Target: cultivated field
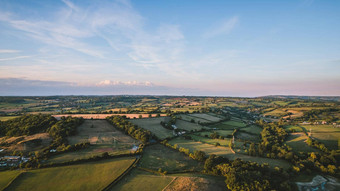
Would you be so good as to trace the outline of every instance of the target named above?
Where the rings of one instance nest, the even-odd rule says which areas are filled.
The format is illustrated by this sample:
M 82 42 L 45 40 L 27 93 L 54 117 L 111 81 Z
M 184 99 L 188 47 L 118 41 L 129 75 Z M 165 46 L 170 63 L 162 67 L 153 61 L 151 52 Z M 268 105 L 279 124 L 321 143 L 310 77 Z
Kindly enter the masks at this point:
M 59 120 L 62 117 L 68 117 L 66 116 L 76 117 L 80 118 L 81 117 L 85 119 L 107 119 L 105 118 L 111 116 L 115 115 L 126 116 L 126 117 L 131 119 L 135 118 L 139 118 L 139 116 L 142 116 L 142 118 L 148 118 L 149 116 L 149 114 L 62 114 L 58 115 L 54 115 L 52 116 Z M 152 114 L 151 113 L 152 117 L 156 117 L 157 114 Z M 162 116 L 166 116 L 166 114 L 159 114 Z
M 304 132 L 302 128 L 300 126 L 292 125 L 286 125 L 288 126 L 284 126 L 285 130 L 288 132 L 294 133 L 297 132 Z
M 90 142 L 90 147 L 73 152 L 69 152 L 51 157 L 48 161 L 51 162 L 63 162 L 78 159 L 84 158 L 88 158 L 94 155 L 99 155 L 105 152 L 107 152 L 112 155 L 113 154 L 121 154 L 130 153 L 133 146 L 141 143 L 136 140 L 116 129 L 110 124 L 105 120 L 85 120 L 83 124 L 77 127 L 77 135 L 68 137 L 69 144 L 74 144 L 86 142 Z
M 97 162 L 93 162 L 84 164 L 74 165 L 61 167 L 47 168 L 43 169 L 33 170 L 26 172 L 12 183 L 8 189 L 9 190 L 35 190 L 39 191 L 52 190 L 59 190 L 63 191 L 70 190 L 80 190 L 85 191 L 87 190 L 92 191 L 97 190 L 101 190 L 109 184 L 114 180 L 128 168 L 135 160 L 135 158 L 130 157 L 128 158 L 122 158 Z
M 173 135 L 173 131 L 165 128 L 161 125 L 160 124 L 161 121 L 164 121 L 168 118 L 166 117 L 157 117 L 159 118 L 155 118 L 137 119 L 133 119 L 129 121 L 137 125 L 142 128 L 146 129 L 152 132 L 157 137 L 160 139 L 164 139 L 168 137 L 172 137 Z
M 184 154 L 177 151 L 173 149 L 167 147 L 163 145 L 158 144 L 156 145 L 149 146 L 145 148 L 143 156 L 140 162 L 140 167 L 145 168 L 151 169 L 157 171 L 160 167 L 164 172 L 164 170 L 170 172 L 176 172 L 186 170 L 202 170 L 202 168 L 200 167 L 198 162 L 192 159 Z
M 333 127 L 332 125 L 300 125 L 308 132 L 310 132 L 310 128 L 312 131 L 312 137 L 315 138 L 322 143 L 325 144 L 326 147 L 330 149 L 339 149 L 340 143 L 339 145 L 340 139 L 340 128 Z
M 189 131 L 193 130 L 193 131 L 197 130 L 201 130 L 203 127 L 200 125 L 196 123 L 193 123 L 178 119 L 177 118 L 176 123 L 175 125 L 180 129 L 181 129 Z

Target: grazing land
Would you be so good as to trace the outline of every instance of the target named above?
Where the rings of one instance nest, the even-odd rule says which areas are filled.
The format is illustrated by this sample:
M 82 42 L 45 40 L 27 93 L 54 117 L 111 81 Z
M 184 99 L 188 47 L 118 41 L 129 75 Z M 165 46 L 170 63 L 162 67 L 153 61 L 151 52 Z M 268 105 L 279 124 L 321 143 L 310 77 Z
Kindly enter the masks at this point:
M 112 188 L 111 191 L 156 191 L 163 190 L 175 177 L 170 176 L 156 175 L 151 173 L 136 169 L 129 173 L 126 178 L 125 178 Z
M 319 152 L 318 150 L 307 145 L 306 141 L 308 137 L 307 137 L 305 133 L 291 133 L 288 137 L 286 141 L 286 144 L 292 148 L 294 152 Z
M 137 125 L 140 127 L 150 131 L 157 137 L 160 139 L 163 139 L 174 136 L 172 130 L 167 129 L 163 127 L 160 123 L 162 121 L 166 121 L 167 119 L 167 117 L 158 117 L 156 118 L 137 119 L 134 119 L 130 120 L 132 123 Z
M 340 144 L 340 129 L 339 127 L 335 127 L 331 125 L 302 125 L 303 128 L 309 133 L 311 129 L 312 133 L 312 137 L 316 139 L 322 143 L 325 144 L 326 147 L 330 149 L 335 149 L 333 150 L 339 149 Z
M 190 130 L 194 131 L 201 130 L 203 127 L 200 125 L 196 123 L 193 123 L 178 119 L 177 118 L 176 123 L 175 125 L 180 129 L 181 129 L 188 131 L 192 131 Z
M 156 171 L 160 168 L 164 171 L 171 173 L 171 172 L 190 171 L 188 170 L 195 171 L 193 170 L 198 171 L 202 170 L 198 162 L 192 159 L 184 154 L 172 149 L 159 144 L 158 144 L 147 147 L 146 149 L 145 149 L 143 157 L 140 162 L 140 167 L 151 169 Z
M 4 171 L 0 172 L 0 190 L 2 190 L 13 180 L 23 171 L 17 170 L 13 170 L 11 171 Z
M 223 119 L 220 118 L 209 114 L 201 113 L 195 113 L 193 114 L 189 114 L 189 115 L 197 118 L 200 119 L 206 120 L 212 122 L 217 122 Z
M 92 162 L 84 164 L 75 165 L 69 166 L 57 167 L 34 170 L 26 172 L 21 176 L 16 179 L 12 183 L 9 187 L 8 190 L 77 190 L 87 190 L 91 191 L 96 190 L 101 190 L 109 184 L 114 180 L 128 168 L 135 160 L 135 158 L 120 158 L 118 159 L 108 160 L 97 162 Z
M 106 152 L 111 155 L 124 154 L 130 153 L 133 146 L 138 146 L 140 142 L 136 140 L 116 129 L 110 124 L 105 120 L 85 120 L 85 122 L 77 128 L 77 135 L 68 137 L 69 144 L 73 145 L 74 144 L 89 142 L 90 146 L 87 148 L 79 150 L 73 152 L 69 152 L 53 156 L 47 162 L 64 162 L 73 160 L 80 159 L 88 158 L 95 155 L 100 155 Z

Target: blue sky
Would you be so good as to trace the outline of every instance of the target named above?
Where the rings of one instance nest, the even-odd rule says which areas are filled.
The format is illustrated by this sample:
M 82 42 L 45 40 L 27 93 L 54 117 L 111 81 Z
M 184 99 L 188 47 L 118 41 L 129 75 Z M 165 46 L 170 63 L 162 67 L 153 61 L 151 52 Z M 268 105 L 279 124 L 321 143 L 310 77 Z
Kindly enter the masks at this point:
M 340 1 L 314 0 L 279 1 L 206 1 L 202 0 L 188 1 L 173 0 L 169 1 L 152 0 L 154 1 L 103 1 L 65 0 L 61 1 L 4 0 L 0 2 L 0 95 L 45 95 L 68 94 L 129 94 L 255 96 L 279 94 L 292 95 L 340 95 Z

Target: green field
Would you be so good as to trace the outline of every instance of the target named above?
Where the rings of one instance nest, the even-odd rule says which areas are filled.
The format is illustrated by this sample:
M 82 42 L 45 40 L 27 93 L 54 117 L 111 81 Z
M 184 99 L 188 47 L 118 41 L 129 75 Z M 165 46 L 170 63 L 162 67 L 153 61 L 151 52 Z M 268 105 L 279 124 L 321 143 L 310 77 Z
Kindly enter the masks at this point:
M 189 115 L 197 118 L 197 120 L 201 119 L 206 120 L 212 122 L 217 122 L 221 120 L 221 118 L 211 115 L 204 113 L 195 113 L 193 114 L 189 114 Z
M 210 127 L 220 129 L 229 130 L 227 129 L 231 130 L 230 129 L 232 130 L 236 128 L 246 127 L 245 126 L 247 125 L 245 124 L 241 121 L 229 120 L 231 121 L 227 121 L 219 123 L 215 125 L 210 126 Z
M 28 171 L 13 182 L 8 189 L 11 190 L 35 190 L 39 191 L 52 190 L 80 190 L 84 191 L 87 190 L 91 191 L 96 190 L 101 190 L 109 184 L 114 180 L 128 168 L 135 160 L 135 158 L 122 158 L 97 162 L 68 166 L 49 168 Z
M 300 126 L 292 125 L 286 125 L 288 126 L 284 126 L 285 130 L 288 132 L 294 133 L 297 132 L 304 132 L 302 128 Z
M 176 123 L 175 125 L 180 129 L 182 129 L 188 131 L 194 130 L 193 131 L 197 130 L 201 130 L 203 127 L 200 125 L 196 123 L 193 123 L 178 119 L 177 118 Z
M 312 137 L 315 138 L 322 143 L 325 144 L 326 147 L 330 149 L 339 149 L 340 135 L 340 128 L 335 128 L 331 125 L 301 125 L 301 127 L 305 128 L 305 130 L 309 133 L 311 128 L 312 132 Z
M 201 168 L 198 162 L 192 159 L 184 154 L 179 152 L 175 150 L 162 145 L 156 144 L 158 145 L 155 145 L 149 146 L 145 148 L 143 156 L 140 162 L 140 167 L 151 169 L 157 171 L 160 167 L 164 172 L 164 170 L 170 172 L 176 172 L 186 170 L 201 170 Z
M 160 139 L 164 139 L 168 137 L 172 137 L 173 135 L 173 134 L 172 130 L 167 129 L 160 125 L 160 122 L 165 120 L 167 118 L 165 117 L 159 117 L 155 118 L 150 118 L 140 119 L 136 119 L 128 120 L 131 122 L 137 125 L 142 128 L 146 129 L 152 132 L 157 137 Z
M 20 116 L 0 116 L 0 121 L 5 121 L 19 117 Z
M 190 135 L 193 140 L 196 141 L 209 144 L 214 145 L 217 143 L 218 143 L 222 146 L 229 146 L 230 141 L 231 140 L 227 138 L 223 139 L 213 139 L 200 136 L 192 135 Z
M 239 129 L 246 132 L 252 134 L 260 135 L 260 133 L 261 133 L 263 129 L 257 126 L 254 125 L 247 127 Z
M 217 155 L 223 156 L 231 160 L 238 158 L 243 159 L 241 160 L 256 162 L 260 164 L 267 163 L 272 167 L 278 166 L 279 167 L 283 167 L 281 168 L 287 169 L 291 166 L 287 161 L 275 159 L 266 158 L 249 156 L 244 154 L 237 153 L 233 153 L 230 149 L 229 147 L 220 146 L 216 146 L 199 142 L 192 140 L 186 140 L 181 137 L 179 137 L 174 139 L 169 142 L 172 145 L 176 144 L 180 147 L 186 148 L 190 150 L 190 152 L 194 152 L 196 150 L 200 150 L 204 152 L 208 155 L 214 154 Z
M 134 169 L 123 179 L 116 185 L 110 190 L 115 191 L 159 191 L 166 187 L 175 177 L 170 176 L 166 176 L 156 175 L 143 171 L 136 169 Z
M 90 147 L 76 151 L 71 152 L 67 152 L 62 154 L 55 155 L 48 159 L 47 163 L 59 163 L 76 160 L 79 159 L 84 159 L 89 158 L 93 156 L 101 155 L 103 153 L 107 152 L 111 155 L 127 154 L 131 152 L 131 150 L 132 146 L 126 145 L 119 145 L 119 143 L 118 142 L 116 148 L 112 145 L 91 145 Z
M 219 134 L 217 135 L 225 136 L 223 137 L 231 136 L 234 130 L 214 130 L 212 131 L 208 131 L 196 133 L 194 134 L 201 136 L 205 137 L 203 136 L 207 135 L 210 136 L 211 134 L 215 132 Z
M 205 119 L 199 118 L 189 115 L 185 114 L 178 115 L 179 118 L 187 121 L 195 120 L 194 121 L 195 123 L 200 122 L 200 123 L 204 122 L 202 123 L 208 123 L 212 121 L 210 121 Z
M 294 152 L 318 152 L 318 150 L 307 145 L 307 143 L 305 142 L 307 139 L 307 135 L 306 137 L 305 133 L 291 133 L 288 137 L 286 141 L 286 144 L 292 148 Z
M 17 170 L 14 170 L 10 171 L 1 171 L 0 174 L 0 190 L 3 190 L 5 186 L 6 187 L 10 182 L 10 181 L 14 180 L 22 171 Z

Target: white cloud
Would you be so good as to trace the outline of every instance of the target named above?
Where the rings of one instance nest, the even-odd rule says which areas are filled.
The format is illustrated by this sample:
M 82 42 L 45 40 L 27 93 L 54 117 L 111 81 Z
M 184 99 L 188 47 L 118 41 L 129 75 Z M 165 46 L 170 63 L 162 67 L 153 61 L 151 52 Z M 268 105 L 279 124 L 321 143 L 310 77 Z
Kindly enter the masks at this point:
M 121 82 L 123 81 L 117 81 L 106 80 L 102 81 L 96 84 L 96 86 L 154 86 L 154 84 L 148 81 L 143 82 L 133 81 Z
M 16 56 L 18 57 L 4 58 L 0 58 L 0 61 L 7 61 L 20 59 L 29 58 L 33 56 Z
M 17 50 L 7 49 L 0 49 L 0 53 L 17 53 L 22 51 Z
M 239 22 L 239 18 L 236 16 L 233 17 L 218 24 L 214 26 L 203 35 L 206 38 L 211 38 L 216 36 L 229 34 L 236 26 Z

